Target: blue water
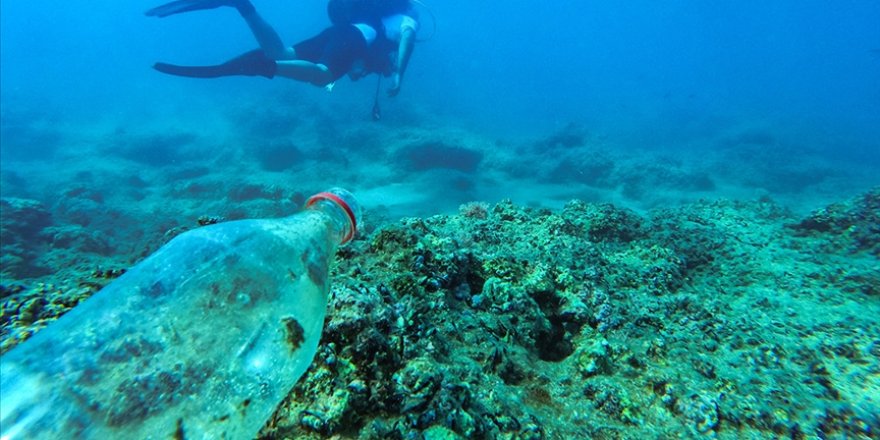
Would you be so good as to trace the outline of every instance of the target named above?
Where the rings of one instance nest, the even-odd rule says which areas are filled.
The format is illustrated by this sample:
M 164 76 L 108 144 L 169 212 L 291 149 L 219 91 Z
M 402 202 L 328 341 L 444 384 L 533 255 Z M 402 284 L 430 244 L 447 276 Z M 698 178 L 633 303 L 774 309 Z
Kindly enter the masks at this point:
M 687 161 L 746 143 L 758 152 L 756 171 L 790 165 L 808 151 L 811 160 L 837 179 L 851 174 L 852 182 L 837 181 L 822 200 L 801 200 L 808 209 L 846 188 L 845 198 L 879 183 L 870 173 L 880 162 L 880 5 L 874 1 L 757 1 L 723 2 L 672 1 L 586 2 L 582 0 L 481 2 L 465 0 L 426 0 L 429 10 L 422 8 L 422 37 L 431 39 L 418 44 L 400 97 L 382 101 L 385 118 L 380 129 L 392 133 L 404 126 L 450 126 L 483 136 L 489 145 L 512 150 L 573 125 L 579 128 L 589 146 L 626 157 L 628 151 L 660 152 Z M 376 82 L 341 80 L 333 93 L 283 79 L 237 78 L 203 81 L 164 76 L 149 68 L 154 61 L 210 65 L 257 46 L 241 18 L 228 8 L 157 19 L 142 15 L 155 2 L 4 0 L 0 14 L 3 170 L 24 173 L 14 159 L 39 157 L 50 169 L 58 152 L 92 154 L 84 145 L 122 133 L 184 130 L 199 136 L 236 129 L 235 123 L 215 122 L 240 109 L 275 108 L 308 118 L 310 102 L 326 110 L 342 128 L 367 123 Z M 323 2 L 255 0 L 256 7 L 290 44 L 314 34 L 327 25 Z M 721 172 L 705 165 L 701 171 L 715 178 L 717 197 L 785 196 L 759 177 L 752 192 L 748 182 L 736 182 L 731 192 Z M 515 191 L 501 183 L 515 177 L 501 176 L 491 190 L 476 190 L 455 199 L 516 197 Z M 801 181 L 780 182 L 787 195 L 802 186 Z M 342 183 L 357 187 L 359 183 L 342 178 Z M 782 153 L 765 157 L 767 148 Z M 607 199 L 600 191 L 592 199 Z M 618 194 L 609 201 L 626 200 Z
M 473 303 L 475 314 L 508 309 L 529 335 L 552 324 L 553 351 L 591 316 L 612 331 L 606 354 L 604 335 L 581 332 L 567 368 L 585 377 L 614 353 L 617 384 L 633 384 L 632 402 L 641 402 L 649 423 L 630 426 L 649 429 L 653 420 L 717 425 L 722 400 L 735 417 L 719 421 L 726 436 L 819 428 L 842 434 L 876 429 L 876 395 L 868 358 L 879 345 L 869 318 L 876 298 L 876 194 L 808 218 L 809 212 L 856 197 L 880 183 L 880 0 L 599 1 L 577 0 L 423 0 L 421 35 L 399 97 L 381 97 L 382 121 L 371 121 L 376 80 L 340 80 L 332 91 L 283 79 L 243 78 L 200 80 L 162 75 L 151 68 L 154 62 L 215 64 L 258 46 L 240 16 L 229 7 L 158 19 L 142 14 L 162 0 L 0 0 L 0 284 L 4 308 L 0 346 L 14 343 L 181 232 L 214 221 L 291 215 L 309 194 L 336 185 L 352 190 L 365 210 L 362 234 L 373 246 L 360 246 L 342 273 L 365 273 L 364 285 L 398 285 L 400 272 L 431 270 L 429 283 L 467 278 L 460 286 L 412 296 L 408 287 L 371 316 L 392 316 L 431 299 L 423 323 L 449 321 L 444 314 Z M 560 369 L 514 368 L 517 356 L 500 367 L 531 378 L 495 391 L 545 403 L 562 395 L 578 405 L 547 416 L 570 429 L 617 429 L 600 421 L 628 397 L 590 397 L 578 378 L 562 380 L 568 390 L 539 393 Z M 324 1 L 253 0 L 256 7 L 290 45 L 328 26 Z M 485 209 L 506 198 L 521 206 L 561 207 L 573 198 L 633 209 L 644 217 L 584 204 L 529 224 L 505 204 L 484 224 Z M 475 200 L 459 219 L 440 218 L 416 249 L 395 249 L 424 226 L 415 221 L 386 235 L 370 233 L 397 218 L 455 212 Z M 630 242 L 620 237 L 638 221 L 646 236 Z M 369 318 L 374 303 L 350 301 L 351 310 Z M 711 201 L 661 213 L 652 222 L 650 210 L 700 201 Z M 475 276 L 446 277 L 470 260 Z M 693 353 L 693 363 L 680 361 L 698 342 L 713 353 Z M 504 336 L 493 351 L 503 353 L 520 338 Z M 372 385 L 397 392 L 408 384 L 382 385 L 380 376 Z M 520 226 L 493 231 L 502 218 Z M 495 327 L 490 316 L 472 331 Z M 868 423 L 846 416 L 852 406 Z M 721 199 L 758 201 L 762 203 L 711 202 Z M 436 348 L 426 336 L 427 357 Z M 488 341 L 471 335 L 457 341 Z M 469 367 L 447 369 L 456 375 Z

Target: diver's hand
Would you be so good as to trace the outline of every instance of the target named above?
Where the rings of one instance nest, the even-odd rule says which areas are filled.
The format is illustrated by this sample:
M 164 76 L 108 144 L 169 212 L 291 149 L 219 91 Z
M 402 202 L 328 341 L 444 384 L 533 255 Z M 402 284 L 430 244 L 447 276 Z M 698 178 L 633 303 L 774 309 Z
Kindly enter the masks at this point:
M 391 77 L 391 84 L 387 90 L 388 97 L 394 97 L 398 95 L 400 91 L 401 83 L 401 79 L 399 73 L 394 73 Z

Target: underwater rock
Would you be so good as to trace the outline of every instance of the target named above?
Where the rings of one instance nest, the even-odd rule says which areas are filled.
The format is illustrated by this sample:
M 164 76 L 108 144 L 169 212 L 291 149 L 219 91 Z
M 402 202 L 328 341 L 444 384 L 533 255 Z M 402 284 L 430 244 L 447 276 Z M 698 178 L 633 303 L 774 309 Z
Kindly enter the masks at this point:
M 727 216 L 727 212 L 730 208 L 727 204 L 720 202 L 699 202 L 685 208 L 663 209 L 655 210 L 647 227 L 651 238 L 674 252 L 687 271 L 697 270 L 725 257 L 724 251 L 731 246 L 733 238 L 726 231 L 728 224 L 740 220 L 731 216 Z M 783 214 L 772 209 L 765 214 L 775 218 Z M 762 205 L 743 207 L 743 210 L 764 209 Z
M 270 171 L 283 171 L 288 169 L 301 162 L 305 156 L 299 148 L 289 140 L 284 139 L 280 140 L 272 140 L 260 145 L 254 149 L 254 153 L 263 170 Z
M 0 248 L 0 271 L 3 279 L 21 279 L 39 277 L 47 274 L 51 270 L 39 260 L 40 254 L 46 250 L 45 246 L 48 241 L 45 234 L 46 230 L 53 222 L 52 216 L 43 204 L 34 200 L 11 198 L 0 198 Z
M 771 202 L 703 201 L 675 208 L 655 209 L 644 216 L 614 206 L 572 201 L 559 210 L 519 207 L 508 201 L 464 205 L 458 214 L 406 219 L 380 225 L 339 250 L 332 275 L 333 283 L 324 330 L 314 362 L 264 429 L 260 438 L 357 439 L 479 438 L 490 439 L 613 438 L 806 438 L 814 434 L 834 438 L 871 438 L 880 428 L 871 386 L 849 378 L 867 378 L 880 368 L 880 326 L 875 319 L 878 278 L 870 224 L 877 216 L 875 192 L 834 211 L 826 231 L 789 226 L 801 221 Z M 3 283 L 0 313 L 0 350 L 8 350 L 109 280 L 93 265 L 70 285 Z M 131 383 L 131 391 L 163 392 L 145 377 Z M 59 243 L 75 244 L 78 236 L 59 236 Z
M 242 184 L 231 188 L 228 192 L 227 197 L 230 201 L 238 203 L 248 201 L 259 199 L 264 199 L 277 201 L 281 199 L 283 195 L 283 191 L 280 187 L 258 184 Z
M 0 285 L 0 299 L 6 298 L 13 295 L 17 294 L 27 289 L 25 285 L 18 283 L 4 283 Z
M 563 128 L 547 137 L 539 140 L 535 142 L 532 148 L 537 151 L 542 152 L 554 152 L 561 149 L 571 149 L 580 146 L 585 145 L 588 133 L 582 125 L 574 123 L 568 123 Z
M 44 228 L 52 224 L 52 216 L 41 202 L 33 200 L 14 198 L 0 198 L 0 209 L 3 213 L 1 226 L 4 234 L 11 234 L 4 237 L 4 242 L 15 239 L 28 240 L 32 240 L 38 237 L 42 232 Z
M 641 289 L 655 295 L 661 295 L 675 292 L 683 285 L 685 274 L 685 265 L 675 252 L 667 248 L 661 247 L 655 245 L 648 248 L 640 247 L 625 250 L 609 257 L 610 268 L 607 277 L 619 286 L 635 289 Z
M 836 203 L 815 211 L 799 222 L 788 226 L 802 235 L 819 234 L 832 235 L 849 244 L 852 251 L 866 251 L 880 258 L 880 188 L 876 188 L 863 195 L 843 203 Z
M 443 372 L 438 370 L 438 365 L 429 359 L 418 358 L 409 362 L 391 377 L 395 387 L 393 392 L 401 398 L 400 409 L 402 413 L 417 412 L 426 409 L 440 389 L 443 378 Z
M 489 208 L 489 204 L 484 202 L 472 202 L 461 205 L 459 208 L 459 214 L 465 217 L 480 220 L 485 220 L 488 216 Z
M 185 162 L 200 156 L 200 152 L 196 144 L 197 138 L 195 134 L 186 132 L 174 133 L 158 133 L 143 135 L 132 135 L 121 132 L 113 137 L 114 143 L 105 149 L 107 154 L 116 156 L 148 166 L 157 167 Z
M 727 151 L 723 153 L 715 167 L 728 181 L 739 182 L 746 186 L 763 188 L 775 194 L 797 193 L 823 182 L 834 176 L 838 171 L 828 164 L 828 158 L 823 156 L 816 150 L 811 151 L 802 144 L 787 143 L 779 139 L 771 132 L 752 130 L 733 137 L 722 142 Z M 790 160 L 795 156 L 799 160 Z
M 79 187 L 76 187 L 64 192 L 64 196 L 68 198 L 76 198 L 90 200 L 98 204 L 103 204 L 105 201 L 105 197 L 103 193 L 99 191 L 88 187 L 83 186 Z
M 545 180 L 552 182 L 577 182 L 598 187 L 612 187 L 615 183 L 612 178 L 616 165 L 613 159 L 606 153 L 602 151 L 593 151 L 587 152 L 579 151 L 565 152 L 556 165 L 546 174 Z
M 695 192 L 715 190 L 715 184 L 712 178 L 707 172 L 689 168 L 674 160 L 654 160 L 650 162 L 642 162 L 629 165 L 625 167 L 618 167 L 615 171 L 613 179 L 622 186 L 622 191 L 625 196 L 637 200 L 643 199 L 653 191 L 660 189 Z
M 89 191 L 74 191 L 72 196 L 61 198 L 52 209 L 60 223 L 70 223 L 85 227 L 93 226 L 93 222 L 105 222 L 108 218 L 108 210 L 103 204 L 103 198 Z
M 455 440 L 467 438 L 459 435 L 454 432 L 442 426 L 434 425 L 427 429 L 422 433 L 424 440 Z
M 717 404 L 715 400 L 704 395 L 695 394 L 686 399 L 679 399 L 675 410 L 680 413 L 692 422 L 692 426 L 696 434 L 705 434 L 717 428 L 719 421 L 719 413 Z
M 638 238 L 644 235 L 642 228 L 643 219 L 631 210 L 625 209 L 620 209 L 608 204 L 597 205 L 585 203 L 580 201 L 572 201 L 565 205 L 563 212 L 563 217 L 569 220 L 571 225 L 576 225 L 583 229 L 575 229 L 569 233 L 575 234 L 586 233 L 591 241 L 597 242 L 618 241 L 627 242 Z
M 226 219 L 221 216 L 216 216 L 202 215 L 197 218 L 197 224 L 200 226 L 205 226 L 224 222 Z
M 176 169 L 173 169 L 168 172 L 168 177 L 171 181 L 190 180 L 210 175 L 212 170 L 208 166 L 194 165 L 185 165 Z M 146 182 L 141 181 L 139 182 L 131 182 L 134 186 L 141 187 L 146 186 Z M 138 176 L 132 176 L 132 178 L 136 178 Z
M 608 341 L 603 338 L 598 338 L 588 345 L 584 346 L 577 356 L 578 369 L 585 377 L 589 377 L 600 374 L 607 374 L 613 371 L 612 351 Z
M 65 226 L 54 226 L 45 229 L 45 233 L 54 248 L 65 248 L 77 252 L 91 253 L 108 256 L 111 256 L 115 251 L 114 247 L 110 244 L 107 238 L 96 232 L 78 225 L 69 225 Z
M 440 141 L 424 141 L 426 142 L 415 143 L 401 148 L 396 156 L 401 165 L 411 171 L 424 171 L 432 169 L 443 169 L 456 170 L 465 173 L 474 173 L 484 157 L 482 152 L 464 147 L 448 145 Z
M 234 115 L 237 124 L 244 128 L 253 137 L 268 139 L 276 139 L 288 137 L 303 123 L 302 117 L 291 105 L 292 101 L 284 101 L 284 106 L 279 102 L 275 105 L 244 105 L 238 108 L 239 112 Z
M 322 142 L 322 145 L 331 146 L 334 150 L 355 151 L 374 157 L 380 157 L 386 153 L 385 148 L 385 142 L 382 136 L 387 134 L 380 125 L 367 125 L 365 126 L 350 126 L 341 133 L 338 131 L 332 133 L 327 142 Z
M 586 385 L 583 390 L 583 394 L 592 404 L 594 408 L 608 417 L 625 425 L 635 425 L 641 423 L 638 414 L 638 405 L 630 399 L 626 391 L 622 388 L 606 380 L 593 380 Z

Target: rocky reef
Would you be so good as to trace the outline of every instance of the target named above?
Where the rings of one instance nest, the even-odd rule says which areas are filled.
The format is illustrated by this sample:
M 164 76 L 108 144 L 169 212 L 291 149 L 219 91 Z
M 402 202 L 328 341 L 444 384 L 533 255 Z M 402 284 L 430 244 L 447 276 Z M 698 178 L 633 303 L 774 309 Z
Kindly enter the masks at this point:
M 262 439 L 443 439 L 466 438 L 506 439 L 755 438 L 876 438 L 880 433 L 880 285 L 880 187 L 856 199 L 798 218 L 771 201 L 706 201 L 640 214 L 613 206 L 572 201 L 559 211 L 520 207 L 509 202 L 464 204 L 457 215 L 409 218 L 375 228 L 338 252 L 323 337 L 313 364 L 260 434 Z M 3 279 L 0 320 L 4 351 L 85 297 L 118 273 L 89 272 L 51 285 Z M 16 231 L 14 219 L 3 231 Z

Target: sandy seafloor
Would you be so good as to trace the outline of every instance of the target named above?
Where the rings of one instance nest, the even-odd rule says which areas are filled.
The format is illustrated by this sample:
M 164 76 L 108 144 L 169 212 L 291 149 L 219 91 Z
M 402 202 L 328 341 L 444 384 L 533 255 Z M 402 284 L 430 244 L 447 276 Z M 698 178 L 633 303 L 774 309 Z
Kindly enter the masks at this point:
M 880 430 L 880 204 L 875 168 L 790 146 L 768 129 L 737 129 L 716 138 L 699 151 L 662 151 L 650 147 L 623 150 L 582 124 L 565 124 L 541 136 L 487 135 L 465 123 L 399 105 L 380 122 L 367 121 L 362 108 L 333 112 L 317 95 L 278 96 L 279 106 L 242 102 L 210 113 L 136 122 L 111 118 L 89 124 L 4 108 L 2 119 L 2 273 L 0 343 L 5 353 L 174 236 L 203 222 L 282 216 L 295 212 L 310 193 L 338 184 L 351 189 L 365 208 L 365 223 L 357 239 L 338 254 L 324 338 L 313 365 L 263 432 L 263 438 L 794 438 L 879 438 Z

